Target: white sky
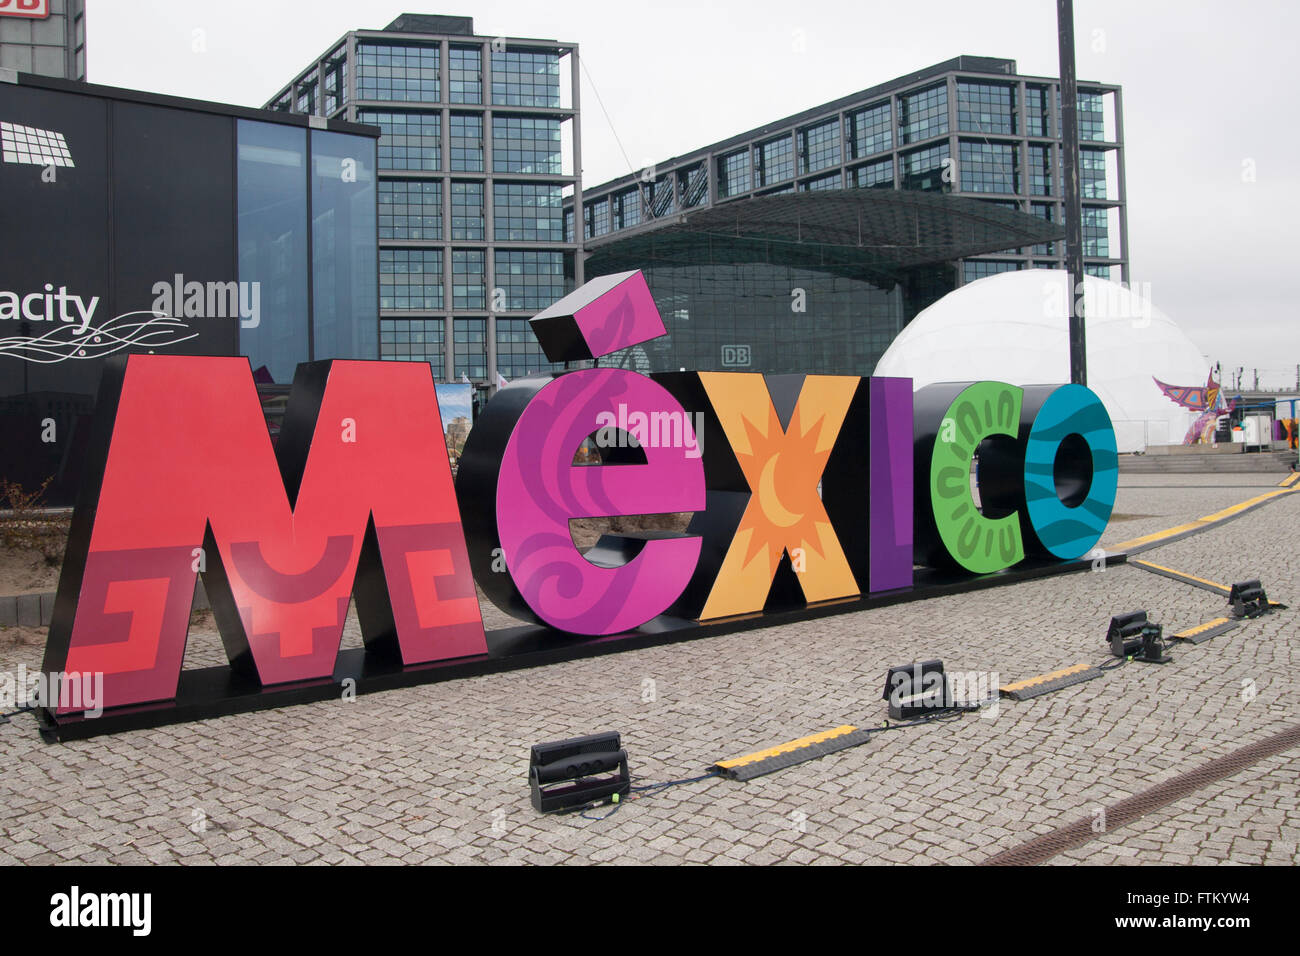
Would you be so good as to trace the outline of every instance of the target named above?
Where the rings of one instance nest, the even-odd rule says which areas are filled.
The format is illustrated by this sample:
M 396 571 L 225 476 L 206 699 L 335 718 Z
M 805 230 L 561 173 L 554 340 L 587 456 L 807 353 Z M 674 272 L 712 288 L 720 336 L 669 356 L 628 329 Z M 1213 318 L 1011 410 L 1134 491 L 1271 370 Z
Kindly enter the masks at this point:
M 515 0 L 434 5 L 378 0 L 88 0 L 88 80 L 96 83 L 259 107 L 348 29 L 381 28 L 403 11 L 473 16 L 477 34 L 551 38 L 576 43 L 633 166 L 659 161 L 960 54 L 1015 58 L 1021 73 L 1057 76 L 1055 0 L 936 0 L 902 3 L 873 0 L 742 0 L 640 3 Z M 1148 284 L 1155 304 L 1176 320 L 1212 363 L 1245 367 L 1244 385 L 1257 367 L 1264 387 L 1296 386 L 1300 331 L 1291 277 L 1298 275 L 1295 224 L 1300 221 L 1300 114 L 1294 99 L 1294 38 L 1300 34 L 1300 4 L 1279 0 L 1075 0 L 1075 20 L 1079 77 L 1123 85 L 1132 279 Z M 582 91 L 584 182 L 594 185 L 630 171 L 586 77 Z M 1244 163 L 1253 168 L 1255 180 L 1243 181 Z M 195 30 L 202 30 L 202 52 L 195 51 Z

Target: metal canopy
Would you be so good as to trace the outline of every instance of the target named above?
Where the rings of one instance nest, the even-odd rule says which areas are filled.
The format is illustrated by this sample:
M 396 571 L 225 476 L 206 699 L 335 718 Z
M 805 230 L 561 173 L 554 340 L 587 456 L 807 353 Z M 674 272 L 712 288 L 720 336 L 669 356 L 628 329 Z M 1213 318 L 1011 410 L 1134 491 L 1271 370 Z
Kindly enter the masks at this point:
M 1016 210 L 1005 209 L 980 200 L 930 192 L 887 189 L 842 189 L 747 198 L 664 217 L 587 241 L 586 246 L 593 254 L 619 256 L 623 242 L 635 247 L 652 237 L 656 240 L 678 236 L 729 238 L 835 247 L 840 254 L 853 249 L 865 264 L 887 272 L 1060 240 L 1065 227 Z

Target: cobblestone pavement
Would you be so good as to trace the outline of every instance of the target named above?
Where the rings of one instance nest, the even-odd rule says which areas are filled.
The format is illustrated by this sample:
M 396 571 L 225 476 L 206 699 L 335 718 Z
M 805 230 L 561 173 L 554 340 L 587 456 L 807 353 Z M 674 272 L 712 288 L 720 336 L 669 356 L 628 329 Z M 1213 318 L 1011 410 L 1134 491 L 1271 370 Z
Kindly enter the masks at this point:
M 743 784 L 714 779 L 631 802 L 605 821 L 538 816 L 527 802 L 526 764 L 530 744 L 608 729 L 620 730 L 641 783 L 698 775 L 709 763 L 846 723 L 875 724 L 884 717 L 880 691 L 887 666 L 939 656 L 951 671 L 995 673 L 1000 683 L 1107 656 L 1102 640 L 1110 614 L 1144 607 L 1172 630 L 1220 615 L 1226 605 L 1220 597 L 1126 565 L 1105 570 L 539 668 L 57 745 L 41 744 L 29 715 L 0 727 L 0 863 L 521 862 L 975 863 L 1298 722 L 1300 649 L 1295 610 L 1274 614 L 1200 646 L 1176 647 L 1170 666 L 1131 664 L 1090 682 L 1030 702 L 1000 704 L 994 713 L 880 734 L 866 745 Z M 1300 861 L 1300 753 L 1289 750 L 1055 858 L 1054 863 L 1292 863 Z M 1293 493 L 1220 527 L 1150 552 L 1160 563 L 1225 583 L 1260 576 L 1274 599 L 1300 606 L 1299 495 Z M 1110 543 L 1179 523 L 1274 488 L 1278 476 L 1142 476 L 1122 476 L 1117 512 L 1125 516 L 1106 535 Z M 223 660 L 211 624 L 191 636 L 188 667 Z M 40 647 L 0 645 L 0 671 L 39 665 Z

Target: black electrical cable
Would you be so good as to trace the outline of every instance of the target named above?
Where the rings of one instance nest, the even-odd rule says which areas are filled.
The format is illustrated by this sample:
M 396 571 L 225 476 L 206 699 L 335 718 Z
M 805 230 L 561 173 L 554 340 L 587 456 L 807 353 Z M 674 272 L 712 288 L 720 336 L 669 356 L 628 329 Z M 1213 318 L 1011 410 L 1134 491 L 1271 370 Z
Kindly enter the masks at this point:
M 0 726 L 9 723 L 11 718 L 26 713 L 33 712 L 38 708 L 33 705 L 27 705 L 10 712 L 0 714 Z

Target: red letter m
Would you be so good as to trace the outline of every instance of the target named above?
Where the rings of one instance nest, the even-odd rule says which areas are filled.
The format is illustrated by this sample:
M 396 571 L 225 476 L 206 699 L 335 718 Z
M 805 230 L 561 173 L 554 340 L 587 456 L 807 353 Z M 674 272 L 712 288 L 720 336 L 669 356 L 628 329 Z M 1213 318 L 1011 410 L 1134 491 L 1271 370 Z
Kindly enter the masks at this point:
M 104 707 L 169 699 L 176 696 L 197 574 L 201 570 L 231 665 L 269 684 L 331 676 L 354 583 L 358 615 L 367 649 L 407 664 L 485 653 L 486 644 L 452 484 L 436 394 L 427 364 L 328 360 L 299 367 L 275 450 L 245 358 L 135 355 L 105 368 L 86 482 L 73 522 L 46 651 L 45 672 L 104 673 Z

